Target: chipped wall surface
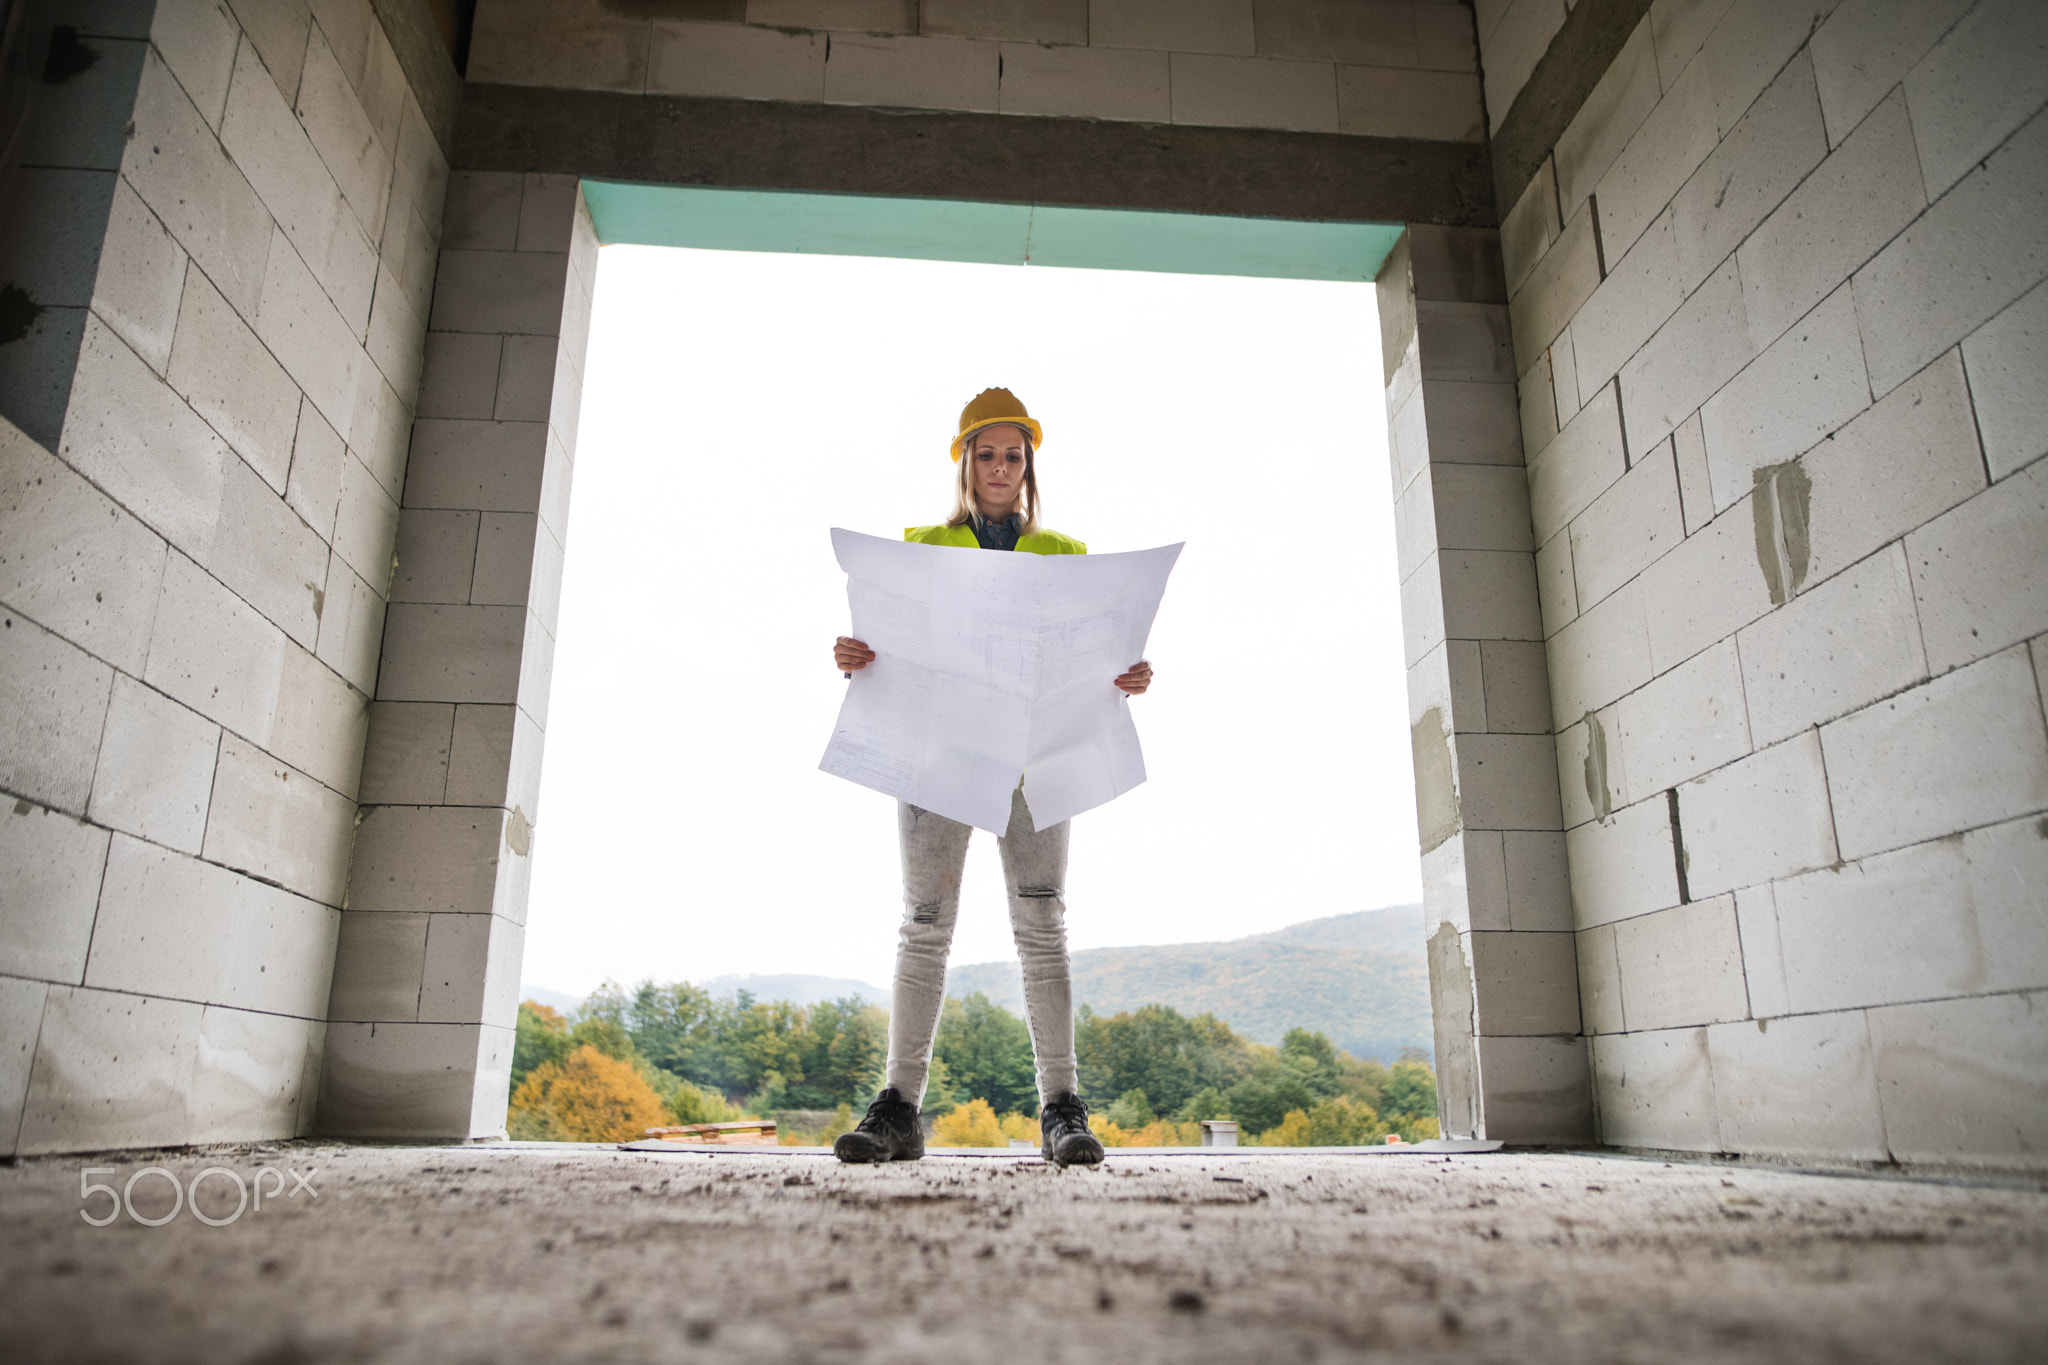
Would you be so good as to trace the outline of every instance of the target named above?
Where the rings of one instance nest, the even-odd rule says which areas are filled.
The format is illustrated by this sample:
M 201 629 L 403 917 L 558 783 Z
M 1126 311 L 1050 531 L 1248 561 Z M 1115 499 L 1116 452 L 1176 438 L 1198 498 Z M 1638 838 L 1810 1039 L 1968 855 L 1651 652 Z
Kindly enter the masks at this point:
M 1540 111 L 1501 109 L 1494 88 L 1565 89 L 1535 36 L 1615 53 L 1605 71 L 1584 71 L 1524 183 L 1503 183 L 1503 233 L 1584 1010 L 1604 1140 L 1632 1146 L 1794 1157 L 2039 1166 L 2048 1138 L 2048 745 L 2040 668 L 2048 656 L 2048 437 L 2040 423 L 2048 334 L 2048 9 L 2020 0 L 1660 0 L 1648 5 L 1515 1 L 1480 5 L 1483 66 L 1501 144 L 1527 145 Z
M 433 272 L 447 163 L 403 63 L 367 0 L 207 0 L 59 8 L 82 23 L 77 76 L 36 89 L 30 103 L 35 136 L 9 174 L 40 164 L 91 182 L 101 226 L 87 231 L 76 196 L 52 198 L 53 169 L 9 200 L 9 229 L 61 223 L 78 235 L 76 276 L 22 278 L 75 322 L 76 354 L 53 379 L 56 408 L 8 409 L 24 420 L 0 422 L 0 1153 L 286 1137 L 311 1131 Z M 0 342 L 0 368 L 21 377 L 23 341 Z M 111 124 L 110 149 L 76 134 Z

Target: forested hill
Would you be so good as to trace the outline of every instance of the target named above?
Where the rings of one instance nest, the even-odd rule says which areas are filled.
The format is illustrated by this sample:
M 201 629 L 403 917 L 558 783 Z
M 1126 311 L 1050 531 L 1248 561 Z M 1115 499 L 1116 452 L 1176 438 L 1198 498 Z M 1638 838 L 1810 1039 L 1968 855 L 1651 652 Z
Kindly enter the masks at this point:
M 1422 907 L 1414 903 L 1308 921 L 1265 934 L 1221 942 L 1085 950 L 1072 954 L 1075 1000 L 1104 1015 L 1161 1002 L 1186 1014 L 1213 1013 L 1246 1037 L 1277 1046 L 1289 1027 L 1320 1030 L 1353 1055 L 1394 1062 L 1405 1047 L 1433 1052 Z M 981 991 L 1010 1010 L 1022 1013 L 1021 981 L 1014 961 L 956 966 L 948 972 L 948 993 L 959 997 Z

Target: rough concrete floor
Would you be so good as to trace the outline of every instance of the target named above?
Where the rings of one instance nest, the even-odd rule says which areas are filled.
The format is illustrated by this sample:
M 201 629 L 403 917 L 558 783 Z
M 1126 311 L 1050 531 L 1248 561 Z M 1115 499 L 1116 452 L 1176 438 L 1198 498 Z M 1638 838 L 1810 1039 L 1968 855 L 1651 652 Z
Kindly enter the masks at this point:
M 643 1155 L 600 1149 L 283 1147 L 29 1160 L 0 1172 L 0 1358 L 12 1362 L 622 1361 L 819 1362 L 1318 1361 L 1378 1356 L 1483 1361 L 2048 1360 L 2048 1195 L 2037 1189 L 1950 1185 L 1576 1155 L 1122 1157 L 1098 1171 L 1056 1171 L 1032 1159 L 941 1157 L 889 1168 L 844 1168 L 821 1156 Z M 311 1170 L 314 1189 L 211 1228 L 184 1210 L 161 1227 L 82 1221 L 81 1167 L 113 1166 L 90 1179 L 120 1185 L 152 1163 L 187 1181 L 210 1165 L 252 1177 L 259 1165 Z M 214 1175 L 201 1185 L 200 1210 L 220 1220 L 236 1207 L 233 1183 Z M 145 1218 L 170 1211 L 169 1183 L 151 1174 L 132 1193 Z

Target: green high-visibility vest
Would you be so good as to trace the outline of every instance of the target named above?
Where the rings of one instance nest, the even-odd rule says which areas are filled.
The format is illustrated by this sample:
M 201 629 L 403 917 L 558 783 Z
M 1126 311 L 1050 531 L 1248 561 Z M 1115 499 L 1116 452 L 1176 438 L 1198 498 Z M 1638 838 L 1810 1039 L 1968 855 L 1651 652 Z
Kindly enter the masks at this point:
M 934 525 L 906 528 L 903 539 L 910 542 L 970 548 L 979 548 L 979 541 L 971 525 L 964 523 L 958 526 Z M 1055 531 L 1039 530 L 1021 535 L 1014 550 L 1044 555 L 1085 554 L 1088 550 L 1083 542 Z

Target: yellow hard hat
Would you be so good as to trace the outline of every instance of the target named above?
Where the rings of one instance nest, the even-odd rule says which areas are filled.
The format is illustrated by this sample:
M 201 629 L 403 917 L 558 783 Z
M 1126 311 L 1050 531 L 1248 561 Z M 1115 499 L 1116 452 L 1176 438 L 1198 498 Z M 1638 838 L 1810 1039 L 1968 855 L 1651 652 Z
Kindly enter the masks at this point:
M 1034 450 L 1043 443 L 1041 424 L 1029 416 L 1025 406 L 1006 388 L 990 388 L 975 396 L 963 409 L 960 415 L 958 433 L 951 444 L 951 457 L 956 464 L 961 458 L 968 441 L 978 431 L 991 425 L 1008 424 L 1018 426 L 1029 433 Z

